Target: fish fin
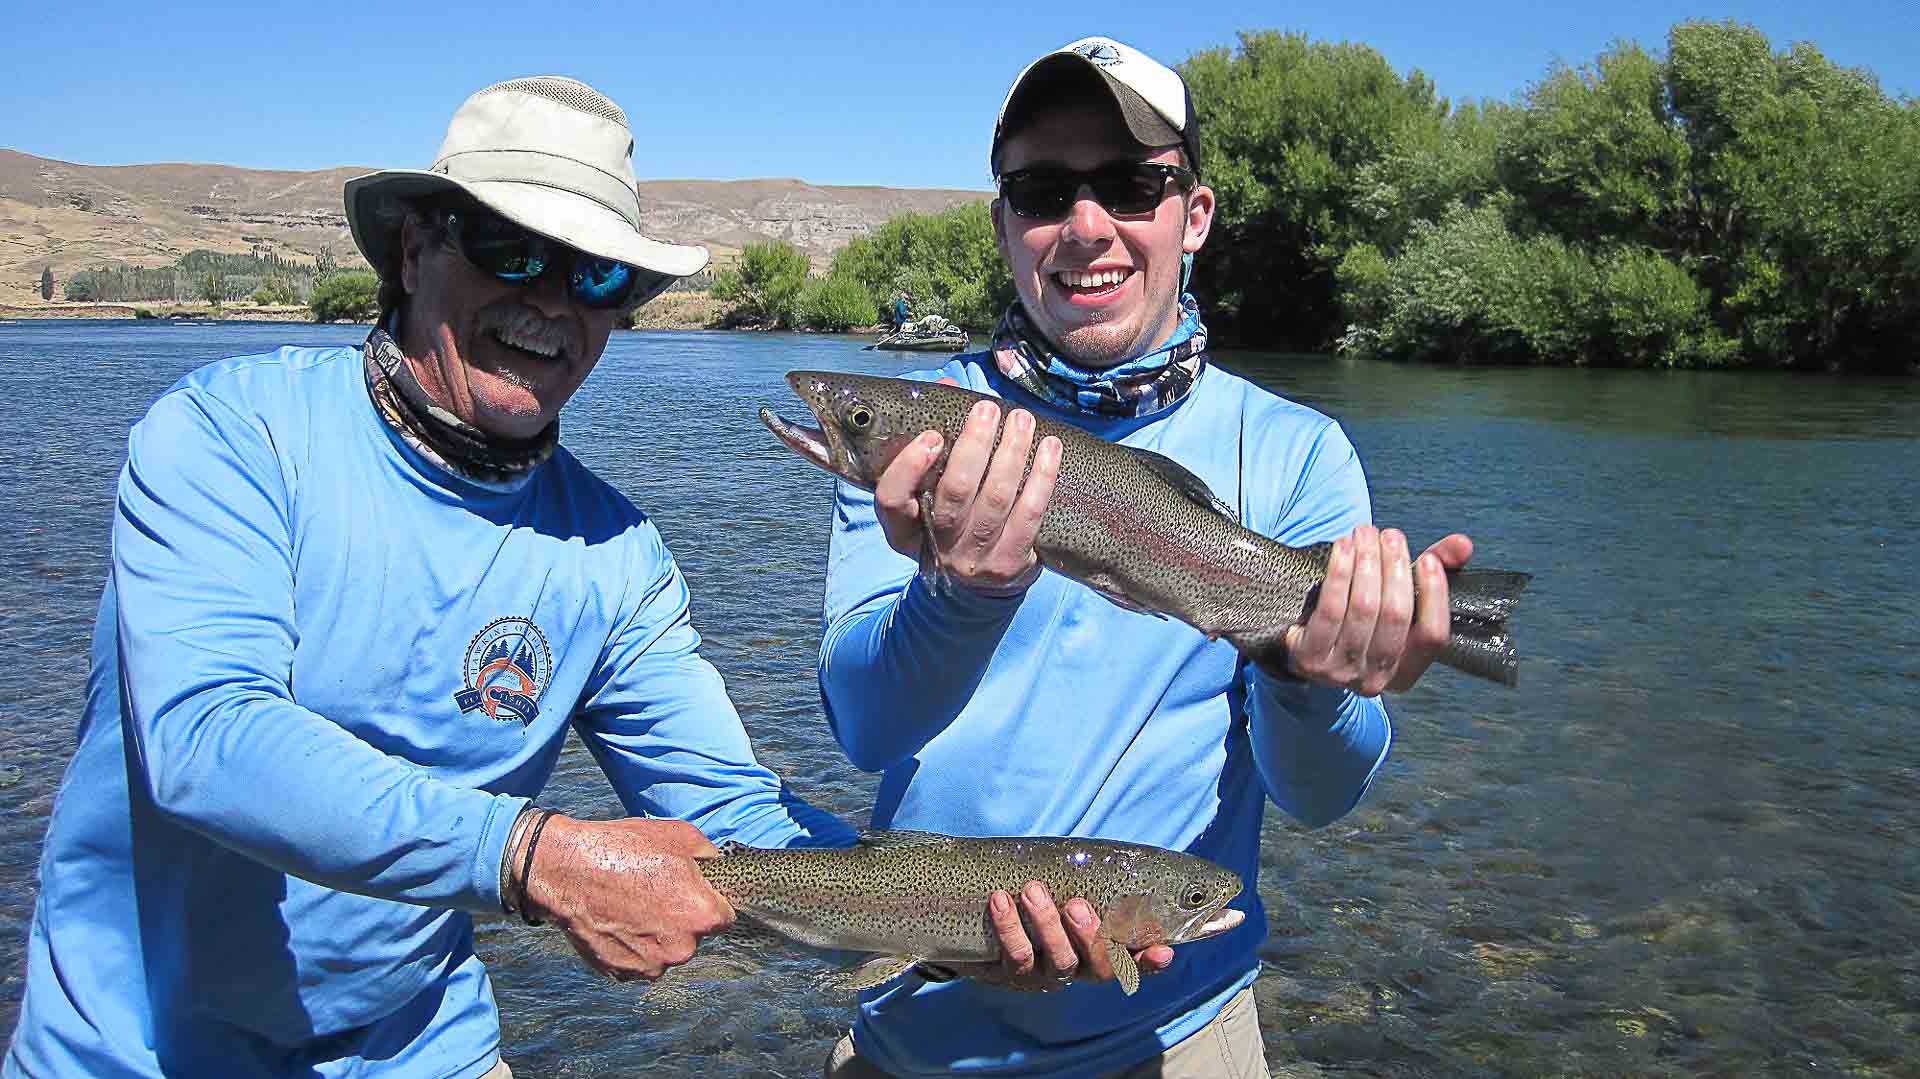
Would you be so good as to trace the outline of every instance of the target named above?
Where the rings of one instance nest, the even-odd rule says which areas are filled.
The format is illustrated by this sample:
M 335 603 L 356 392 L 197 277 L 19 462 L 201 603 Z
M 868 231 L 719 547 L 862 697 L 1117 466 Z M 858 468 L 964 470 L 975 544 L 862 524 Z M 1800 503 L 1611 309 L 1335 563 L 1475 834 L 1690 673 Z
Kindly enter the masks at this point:
M 1091 575 L 1081 580 L 1090 588 L 1115 605 L 1132 612 L 1150 615 L 1165 620 L 1168 616 L 1164 613 L 1141 605 L 1136 602 L 1110 578 L 1104 575 Z
M 858 832 L 857 845 L 879 849 L 945 845 L 952 842 L 953 836 L 927 831 L 871 829 Z
M 1216 496 L 1202 479 L 1174 460 L 1157 452 L 1140 448 L 1123 446 L 1141 463 L 1195 504 L 1212 510 L 1230 518 L 1238 519 L 1235 511 Z
M 1452 625 L 1452 632 L 1444 649 L 1436 658 L 1438 662 L 1466 673 L 1510 687 L 1516 686 L 1519 660 L 1513 638 L 1504 626 L 1468 622 L 1456 619 Z
M 821 981 L 832 988 L 847 992 L 857 992 L 877 987 L 914 971 L 921 961 L 916 956 L 877 956 L 850 970 L 834 972 L 823 977 Z
M 953 586 L 948 575 L 939 566 L 933 535 L 932 518 L 934 493 L 930 490 L 919 493 L 917 501 L 922 537 L 919 559 L 919 573 L 927 581 L 936 596 L 947 594 Z
M 1136 993 L 1140 986 L 1141 973 L 1137 964 L 1130 952 L 1119 942 L 1109 939 L 1106 943 L 1108 957 L 1117 979 L 1125 995 L 1130 996 Z

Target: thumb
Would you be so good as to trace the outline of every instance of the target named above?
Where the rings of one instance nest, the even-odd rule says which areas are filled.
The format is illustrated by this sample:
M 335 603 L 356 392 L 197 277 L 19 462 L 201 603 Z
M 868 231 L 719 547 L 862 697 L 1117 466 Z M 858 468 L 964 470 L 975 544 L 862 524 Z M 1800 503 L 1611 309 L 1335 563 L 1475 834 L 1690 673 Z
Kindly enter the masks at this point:
M 1463 533 L 1454 533 L 1444 537 L 1430 546 L 1425 553 L 1433 555 L 1446 570 L 1456 570 L 1464 566 L 1472 557 L 1474 546 L 1470 538 Z
M 1306 633 L 1305 627 L 1297 622 L 1286 627 L 1283 637 L 1282 646 L 1286 655 L 1292 655 L 1302 644 Z

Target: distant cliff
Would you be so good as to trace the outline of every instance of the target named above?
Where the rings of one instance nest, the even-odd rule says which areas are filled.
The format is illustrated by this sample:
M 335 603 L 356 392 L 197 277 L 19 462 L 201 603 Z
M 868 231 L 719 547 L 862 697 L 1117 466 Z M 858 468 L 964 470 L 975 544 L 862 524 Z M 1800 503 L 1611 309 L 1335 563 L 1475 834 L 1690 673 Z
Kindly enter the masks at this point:
M 307 172 L 252 170 L 219 165 L 167 164 L 124 166 L 77 165 L 0 148 L 0 304 L 38 305 L 41 272 L 51 266 L 59 299 L 68 273 L 105 264 L 166 266 L 194 248 L 240 253 L 254 249 L 308 262 L 329 245 L 344 266 L 358 261 L 342 212 L 341 189 L 347 178 L 375 170 L 357 167 Z M 822 269 L 835 250 L 894 215 L 906 211 L 929 213 L 988 196 L 987 192 L 814 185 L 793 178 L 737 181 L 664 180 L 639 183 L 643 229 L 658 238 L 706 245 L 723 259 L 750 241 L 779 237 L 795 243 Z

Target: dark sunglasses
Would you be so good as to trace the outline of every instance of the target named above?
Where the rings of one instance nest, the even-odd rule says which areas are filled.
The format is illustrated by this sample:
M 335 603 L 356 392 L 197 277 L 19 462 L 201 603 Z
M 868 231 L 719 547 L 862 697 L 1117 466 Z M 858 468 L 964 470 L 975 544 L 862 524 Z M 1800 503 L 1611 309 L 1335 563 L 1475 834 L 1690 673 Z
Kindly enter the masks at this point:
M 1083 185 L 1091 189 L 1097 202 L 1110 214 L 1128 216 L 1152 213 L 1164 198 L 1167 182 L 1176 180 L 1183 191 L 1192 189 L 1197 178 L 1191 170 L 1178 165 L 1155 162 L 1123 162 L 1104 165 L 1086 172 L 1053 167 L 1039 167 L 1016 170 L 999 177 L 999 190 L 1008 207 L 1019 217 L 1057 219 L 1067 216 Z
M 669 287 L 676 278 L 613 260 L 586 254 L 515 224 L 489 211 L 474 209 L 440 210 L 440 220 L 458 249 L 471 263 L 502 281 L 529 285 L 545 274 L 550 266 L 568 260 L 567 283 L 569 298 L 583 306 L 599 310 L 639 305 Z

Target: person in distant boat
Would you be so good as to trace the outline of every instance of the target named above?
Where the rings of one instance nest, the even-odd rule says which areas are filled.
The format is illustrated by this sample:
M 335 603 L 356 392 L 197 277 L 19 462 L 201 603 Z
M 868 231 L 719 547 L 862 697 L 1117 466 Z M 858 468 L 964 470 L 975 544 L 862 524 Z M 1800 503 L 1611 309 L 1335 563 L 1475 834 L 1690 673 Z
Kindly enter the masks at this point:
M 181 378 L 132 430 L 114 518 L 112 568 L 96 622 L 85 716 L 46 836 L 20 1016 L 4 1065 L 5 1076 L 508 1076 L 489 976 L 473 952 L 473 915 L 511 915 L 560 928 L 589 966 L 617 980 L 656 977 L 733 918 L 695 866 L 721 837 L 761 846 L 849 844 L 844 824 L 797 798 L 755 758 L 719 675 L 700 655 L 683 578 L 657 530 L 631 502 L 558 445 L 558 412 L 594 367 L 621 316 L 707 263 L 707 251 L 642 235 L 627 121 L 615 103 L 575 80 L 537 76 L 483 88 L 456 111 L 432 171 L 385 170 L 346 184 L 346 213 L 356 244 L 380 273 L 382 317 L 361 348 L 294 348 L 217 362 Z M 635 817 L 588 822 L 536 806 L 572 726 Z
M 892 312 L 893 320 L 892 331 L 897 333 L 904 329 L 907 324 L 911 319 L 911 304 L 912 296 L 910 292 L 903 290 L 896 297 L 892 306 Z
M 1148 957 L 1169 966 L 1128 997 L 1067 961 L 1051 969 L 1061 993 L 1016 996 L 978 979 L 937 983 L 910 976 L 864 994 L 852 1032 L 830 1051 L 827 1076 L 848 1079 L 893 1075 L 1263 1077 L 1267 1074 L 1252 994 L 1266 922 L 1255 887 L 1261 825 L 1268 800 L 1309 825 L 1326 824 L 1353 809 L 1386 761 L 1392 730 L 1379 694 L 1413 686 L 1449 638 L 1447 577 L 1472 554 L 1467 536 L 1448 536 L 1415 560 L 1400 532 L 1373 528 L 1362 465 L 1337 422 L 1258 388 L 1210 362 L 1202 310 L 1185 288 L 1191 259 L 1208 238 L 1216 197 L 1202 181 L 1198 116 L 1181 75 L 1112 38 L 1091 37 L 1064 46 L 1028 65 L 1003 101 L 989 155 L 998 190 L 990 215 L 1017 293 L 986 350 L 908 377 L 949 380 L 1006 400 L 1004 438 L 999 407 L 979 404 L 951 448 L 929 431 L 900 453 L 870 494 L 842 482 L 834 511 L 819 677 L 831 727 L 856 766 L 883 773 L 873 825 L 974 835 L 1077 835 L 1143 842 L 1205 856 L 1241 874 L 1242 928 Z M 1248 656 L 1181 623 L 1126 611 L 1066 576 L 1043 573 L 1032 547 L 1060 468 L 1058 440 L 1032 441 L 1035 414 L 1171 458 L 1202 479 L 1245 525 L 1290 545 L 1336 544 L 1316 608 L 1271 652 Z M 1092 913 L 1069 899 L 1070 922 Z M 1045 893 L 1021 898 L 1045 909 Z

